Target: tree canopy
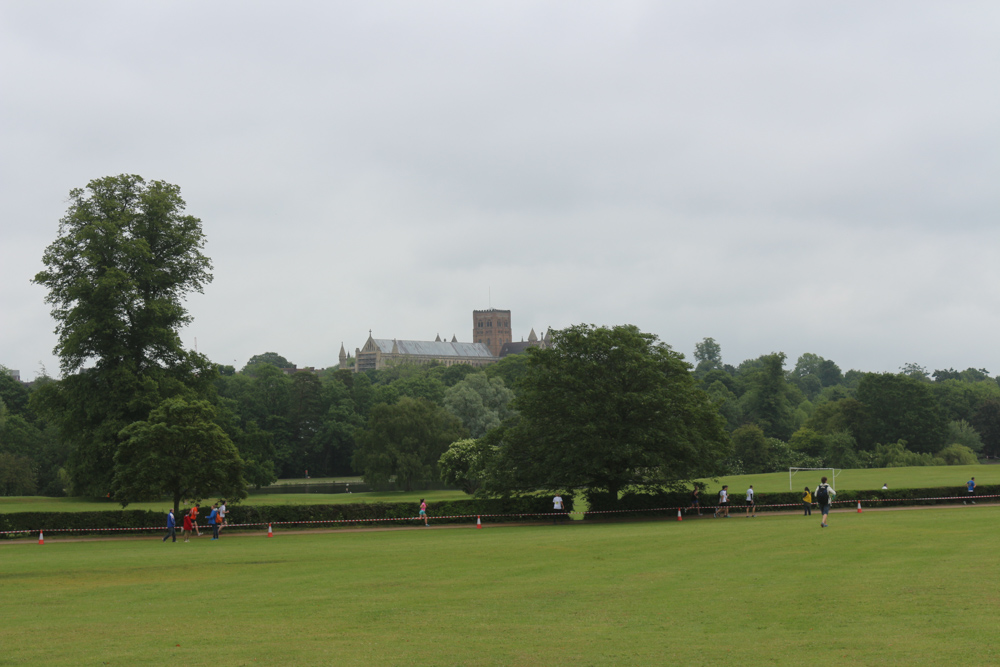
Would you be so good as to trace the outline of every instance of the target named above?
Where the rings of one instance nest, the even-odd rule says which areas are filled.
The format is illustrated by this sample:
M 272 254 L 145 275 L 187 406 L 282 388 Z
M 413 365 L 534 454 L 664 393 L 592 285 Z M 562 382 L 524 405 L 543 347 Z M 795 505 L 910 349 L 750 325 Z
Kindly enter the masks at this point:
M 132 423 L 122 431 L 123 442 L 115 454 L 115 475 L 113 485 L 113 498 L 124 506 L 132 502 L 170 496 L 176 513 L 182 498 L 203 498 L 216 492 L 235 500 L 246 496 L 242 461 L 235 446 L 220 426 L 213 422 L 216 410 L 206 401 L 187 401 L 182 398 L 165 399 L 151 414 L 148 420 Z
M 178 329 L 191 320 L 183 304 L 187 294 L 200 291 L 212 280 L 210 260 L 202 253 L 205 241 L 199 218 L 184 214 L 185 205 L 177 186 L 129 174 L 92 180 L 85 188 L 71 190 L 67 214 L 60 220 L 58 237 L 43 253 L 44 270 L 35 275 L 34 282 L 47 288 L 58 339 L 56 349 L 64 375 L 61 381 L 48 383 L 35 393 L 32 404 L 60 428 L 61 438 L 73 447 L 68 467 L 77 492 L 103 496 L 108 492 L 115 467 L 114 456 L 121 442 L 121 429 L 145 418 L 167 397 L 204 395 L 217 371 L 205 357 L 183 350 Z
M 205 241 L 199 218 L 183 214 L 185 206 L 179 187 L 160 181 L 147 182 L 134 174 L 92 180 L 85 188 L 71 190 L 69 210 L 60 221 L 58 238 L 46 249 L 42 260 L 46 268 L 35 275 L 34 282 L 49 289 L 45 301 L 52 304 L 58 342 L 54 351 L 59 357 L 63 373 L 72 373 L 92 361 L 99 368 L 127 367 L 136 373 L 155 365 L 175 365 L 184 357 L 177 329 L 191 321 L 182 302 L 187 293 L 200 292 L 212 279 L 210 260 L 202 252 Z
M 622 489 L 660 489 L 675 486 L 684 480 L 718 473 L 729 443 L 719 411 L 706 394 L 695 387 L 687 362 L 667 345 L 632 325 L 605 327 L 578 325 L 552 333 L 552 348 L 529 350 L 526 374 L 519 383 L 520 392 L 512 404 L 521 415 L 515 426 L 495 431 L 488 439 L 498 443 L 491 491 L 581 488 L 617 495 Z
M 353 462 L 355 469 L 361 471 L 365 482 L 373 484 L 384 483 L 394 476 L 398 486 L 405 490 L 412 490 L 414 483 L 423 480 L 435 480 L 439 478 L 438 461 L 451 444 L 467 435 L 458 418 L 442 408 L 426 400 L 403 397 L 395 405 L 379 404 L 374 407 L 365 428 L 356 434 L 358 443 Z

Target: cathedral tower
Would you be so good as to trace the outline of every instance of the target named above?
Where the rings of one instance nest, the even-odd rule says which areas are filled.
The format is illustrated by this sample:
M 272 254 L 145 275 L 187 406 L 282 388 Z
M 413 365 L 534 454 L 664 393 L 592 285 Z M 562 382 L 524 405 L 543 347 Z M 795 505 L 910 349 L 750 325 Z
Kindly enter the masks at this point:
M 491 309 L 473 311 L 473 342 L 484 344 L 494 357 L 498 357 L 503 344 L 512 342 L 511 311 Z

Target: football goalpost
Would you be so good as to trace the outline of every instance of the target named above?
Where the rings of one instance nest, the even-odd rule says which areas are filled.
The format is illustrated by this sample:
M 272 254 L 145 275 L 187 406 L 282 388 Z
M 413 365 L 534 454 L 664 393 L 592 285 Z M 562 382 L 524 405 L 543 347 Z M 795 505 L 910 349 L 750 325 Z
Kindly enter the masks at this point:
M 835 481 L 837 476 L 843 471 L 832 468 L 823 468 L 801 467 L 789 467 L 789 490 L 793 491 L 793 477 L 797 472 L 810 471 L 827 471 L 831 474 L 828 475 L 828 482 L 831 488 L 832 488 L 836 491 Z

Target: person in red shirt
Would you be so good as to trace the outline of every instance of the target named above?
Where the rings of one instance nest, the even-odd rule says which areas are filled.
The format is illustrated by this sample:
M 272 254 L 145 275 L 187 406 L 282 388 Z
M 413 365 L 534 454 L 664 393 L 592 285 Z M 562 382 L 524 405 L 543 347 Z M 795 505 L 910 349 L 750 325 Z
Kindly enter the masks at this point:
M 182 532 L 184 536 L 184 542 L 189 542 L 189 538 L 191 534 L 192 530 L 192 518 L 190 513 L 184 515 Z
M 199 512 L 199 508 L 196 504 L 190 511 L 188 516 L 190 517 L 193 528 L 195 532 L 196 536 L 200 536 L 200 531 L 197 524 L 197 519 Z

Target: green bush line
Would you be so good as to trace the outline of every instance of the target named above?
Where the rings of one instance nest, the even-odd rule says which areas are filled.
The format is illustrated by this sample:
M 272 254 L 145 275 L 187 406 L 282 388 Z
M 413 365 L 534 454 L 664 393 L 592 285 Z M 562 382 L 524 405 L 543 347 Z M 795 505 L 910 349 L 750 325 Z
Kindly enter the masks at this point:
M 355 523 L 345 525 L 372 525 L 384 523 L 381 519 L 411 519 L 417 523 L 418 506 L 414 502 L 396 503 L 377 502 L 348 504 L 266 506 L 262 505 L 230 506 L 227 516 L 230 524 L 280 524 L 286 522 L 341 521 L 349 520 Z M 87 512 L 27 512 L 0 514 L 0 531 L 36 532 L 40 530 L 72 529 L 74 534 L 86 534 L 104 529 L 140 530 L 153 528 L 165 531 L 166 516 L 164 512 L 144 510 L 114 510 Z M 523 496 L 507 499 L 475 499 L 434 502 L 428 504 L 429 520 L 435 525 L 470 522 L 470 518 L 440 518 L 445 516 L 466 515 L 508 515 L 488 517 L 489 523 L 537 521 L 537 514 L 552 512 L 551 498 L 547 496 Z M 212 530 L 205 522 L 208 507 L 203 507 L 198 520 L 201 533 Z M 572 498 L 565 494 L 567 508 L 572 511 Z M 182 516 L 176 520 L 178 534 L 183 526 Z M 393 525 L 406 525 L 403 521 L 393 521 Z M 241 530 L 237 525 L 225 530 Z M 260 530 L 256 526 L 245 530 Z M 53 532 L 53 536 L 64 533 Z M 327 524 L 333 526 L 346 524 Z
M 834 508 L 843 507 L 844 500 L 853 503 L 861 501 L 863 507 L 881 507 L 952 504 L 965 500 L 968 495 L 966 487 L 948 487 L 876 490 L 844 490 L 837 493 Z M 662 516 L 676 513 L 677 508 L 686 508 L 691 504 L 689 494 L 681 492 L 642 494 L 625 493 L 616 505 L 607 494 L 595 494 L 589 498 L 591 511 L 630 511 L 632 516 Z M 756 494 L 757 512 L 796 510 L 801 508 L 801 491 Z M 730 513 L 745 511 L 744 490 L 738 490 L 730 494 Z M 717 494 L 701 494 L 701 512 L 712 511 L 717 504 Z M 1000 494 L 1000 485 L 983 485 L 976 488 L 976 496 L 995 495 Z M 588 513 L 584 519 L 595 520 L 614 518 L 614 515 Z M 791 505 L 784 507 L 765 507 L 765 505 Z M 943 497 L 953 497 L 953 500 L 934 500 Z M 649 511 L 657 508 L 668 508 L 664 511 Z

